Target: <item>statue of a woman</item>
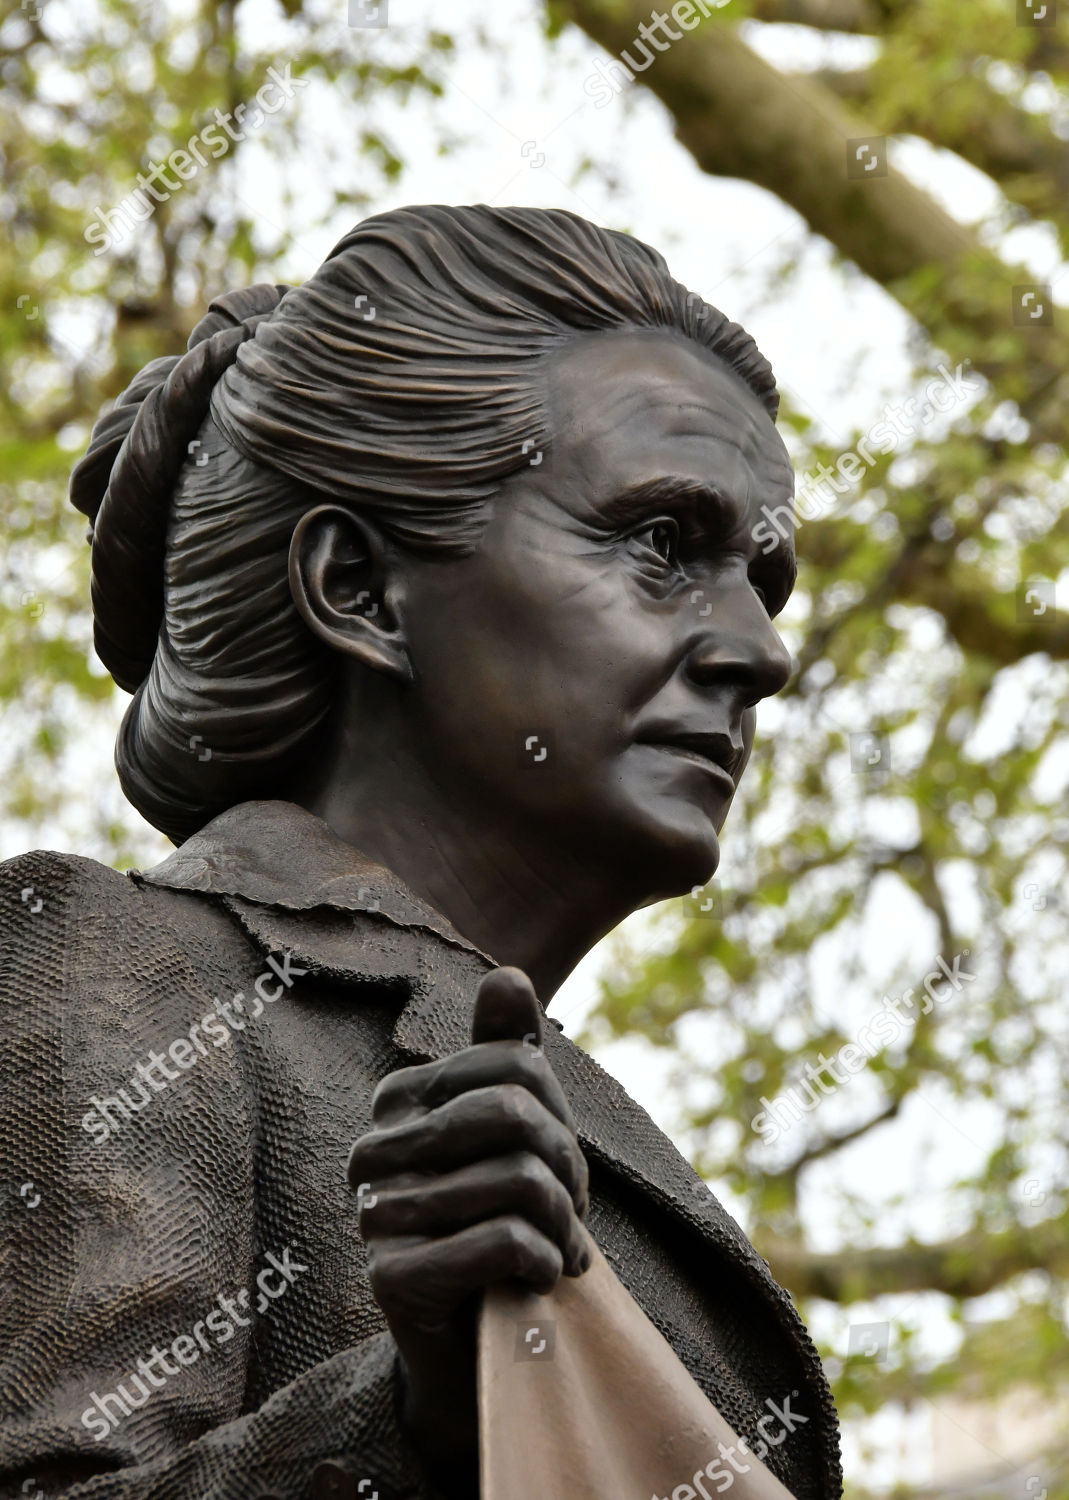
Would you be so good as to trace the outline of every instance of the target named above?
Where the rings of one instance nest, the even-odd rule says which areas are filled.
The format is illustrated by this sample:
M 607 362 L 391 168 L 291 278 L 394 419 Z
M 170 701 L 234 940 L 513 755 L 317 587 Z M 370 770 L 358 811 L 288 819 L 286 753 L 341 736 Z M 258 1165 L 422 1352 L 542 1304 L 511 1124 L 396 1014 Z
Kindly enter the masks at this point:
M 590 1236 L 716 1408 L 800 1500 L 839 1494 L 836 1418 L 819 1360 L 791 1304 L 738 1228 L 649 1117 L 542 1013 L 581 955 L 630 911 L 706 883 L 719 862 L 718 836 L 753 742 L 755 704 L 785 684 L 790 660 L 772 623 L 795 579 L 788 527 L 773 550 L 755 540 L 763 506 L 789 516 L 793 485 L 771 369 L 745 331 L 676 283 L 654 250 L 559 210 L 407 208 L 362 222 L 302 287 L 257 286 L 216 300 L 182 356 L 153 361 L 98 424 L 72 482 L 73 503 L 90 518 L 97 650 L 130 702 L 116 750 L 125 795 L 178 849 L 154 870 L 121 874 L 85 858 L 35 851 L 0 866 L 3 1279 L 0 1301 L 0 1494 L 160 1500 L 477 1495 L 474 1315 L 483 1288 L 511 1277 L 543 1290 L 585 1271 Z

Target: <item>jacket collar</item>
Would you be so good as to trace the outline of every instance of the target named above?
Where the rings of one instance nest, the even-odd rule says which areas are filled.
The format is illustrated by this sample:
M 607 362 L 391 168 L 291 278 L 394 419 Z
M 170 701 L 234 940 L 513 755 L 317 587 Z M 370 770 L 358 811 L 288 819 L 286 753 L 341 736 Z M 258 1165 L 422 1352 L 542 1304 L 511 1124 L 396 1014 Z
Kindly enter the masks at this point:
M 278 800 L 239 803 L 218 816 L 155 868 L 130 872 L 137 881 L 224 897 L 237 896 L 248 902 L 292 912 L 306 912 L 319 908 L 375 914 L 400 927 L 428 929 L 450 944 L 494 962 L 453 927 L 442 914 L 415 895 L 399 877 L 339 837 L 324 821 L 296 804 Z
M 496 962 L 456 931 L 443 915 L 418 898 L 396 875 L 338 837 L 323 821 L 296 805 L 281 801 L 250 801 L 224 812 L 152 870 L 129 872 L 136 882 L 219 897 L 253 940 L 267 953 L 290 952 L 295 963 L 326 979 L 338 983 L 373 983 L 398 989 L 405 999 L 393 1032 L 393 1041 L 415 1060 L 438 1060 L 470 1044 L 471 1005 L 478 981 Z M 750 1243 L 703 1182 L 645 1112 L 589 1055 L 548 1025 L 545 1051 L 568 1094 L 583 1149 L 713 1239 L 768 1292 L 774 1284 Z

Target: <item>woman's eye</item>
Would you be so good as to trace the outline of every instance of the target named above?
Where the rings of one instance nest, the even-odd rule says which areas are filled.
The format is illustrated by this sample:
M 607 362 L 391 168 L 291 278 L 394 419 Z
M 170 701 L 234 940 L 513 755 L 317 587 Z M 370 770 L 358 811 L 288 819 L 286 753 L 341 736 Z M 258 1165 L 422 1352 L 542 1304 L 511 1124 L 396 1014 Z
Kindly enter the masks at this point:
M 655 523 L 635 535 L 637 540 L 641 541 L 665 562 L 674 566 L 678 560 L 679 532 L 675 522 L 666 520 Z

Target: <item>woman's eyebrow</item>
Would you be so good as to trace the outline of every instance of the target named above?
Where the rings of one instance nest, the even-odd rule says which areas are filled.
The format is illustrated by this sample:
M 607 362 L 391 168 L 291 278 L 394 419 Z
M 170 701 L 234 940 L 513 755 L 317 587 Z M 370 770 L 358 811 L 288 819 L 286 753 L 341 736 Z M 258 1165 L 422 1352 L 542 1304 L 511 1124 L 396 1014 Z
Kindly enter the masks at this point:
M 614 494 L 599 507 L 604 520 L 613 524 L 624 524 L 642 519 L 659 509 L 690 509 L 711 528 L 723 524 L 726 513 L 730 515 L 730 503 L 716 486 L 692 478 L 668 475 L 637 482 Z

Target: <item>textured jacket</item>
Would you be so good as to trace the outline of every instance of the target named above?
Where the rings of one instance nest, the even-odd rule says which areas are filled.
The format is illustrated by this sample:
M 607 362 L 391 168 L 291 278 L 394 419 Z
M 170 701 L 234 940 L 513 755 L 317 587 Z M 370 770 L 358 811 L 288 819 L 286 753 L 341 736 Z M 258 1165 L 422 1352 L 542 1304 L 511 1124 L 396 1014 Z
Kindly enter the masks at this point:
M 86 858 L 37 850 L 0 865 L 0 1497 L 90 1496 L 108 1500 L 299 1500 L 324 1494 L 395 1500 L 436 1494 L 397 1422 L 396 1349 L 370 1289 L 346 1163 L 353 1141 L 370 1127 L 373 1088 L 391 1069 L 442 1057 L 469 1044 L 473 991 L 492 962 L 385 869 L 370 862 L 308 813 L 287 802 L 251 802 L 229 809 L 152 871 L 120 873 Z M 800 1500 L 834 1500 L 841 1490 L 835 1410 L 817 1356 L 790 1300 L 732 1219 L 652 1120 L 590 1057 L 549 1026 L 545 1051 L 571 1103 L 591 1177 L 590 1229 L 618 1276 L 723 1415 L 741 1436 L 780 1435 L 764 1460 Z M 795 1419 L 788 1434 L 767 1414 L 787 1399 Z

